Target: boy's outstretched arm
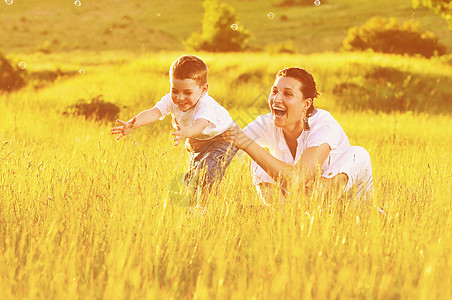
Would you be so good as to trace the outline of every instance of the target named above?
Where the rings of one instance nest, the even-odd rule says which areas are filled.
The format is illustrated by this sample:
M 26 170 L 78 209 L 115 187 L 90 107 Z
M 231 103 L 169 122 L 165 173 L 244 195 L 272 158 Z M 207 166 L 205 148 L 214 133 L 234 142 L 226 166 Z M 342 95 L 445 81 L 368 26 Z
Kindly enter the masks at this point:
M 154 122 L 158 120 L 162 115 L 159 109 L 155 107 L 144 111 L 143 111 L 133 118 L 127 122 L 118 119 L 117 122 L 122 125 L 117 127 L 112 128 L 111 133 L 114 134 L 119 134 L 117 140 L 128 134 L 135 129 Z
M 201 133 L 210 123 L 208 120 L 200 118 L 201 119 L 196 119 L 192 124 L 192 125 L 185 127 L 183 127 L 178 124 L 179 129 L 173 133 L 171 134 L 174 136 L 175 146 L 178 146 L 183 139 L 195 136 Z

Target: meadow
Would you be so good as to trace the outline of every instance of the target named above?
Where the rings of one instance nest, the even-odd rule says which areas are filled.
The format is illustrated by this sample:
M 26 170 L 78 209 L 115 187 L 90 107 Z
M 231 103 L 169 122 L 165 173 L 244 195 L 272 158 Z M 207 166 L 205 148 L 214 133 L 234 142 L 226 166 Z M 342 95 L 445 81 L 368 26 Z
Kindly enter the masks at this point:
M 101 98 L 120 107 L 119 118 L 125 120 L 150 107 L 169 91 L 168 67 L 176 57 L 185 53 L 182 41 L 201 27 L 202 1 L 169 0 L 165 1 L 82 1 L 79 8 L 71 1 L 15 0 L 13 5 L 0 4 L 0 49 L 14 66 L 26 62 L 23 74 L 28 84 L 17 91 L 0 93 L 0 284 L 0 299 L 232 299 L 314 298 L 320 299 L 450 299 L 452 295 L 452 159 L 452 69 L 450 56 L 429 59 L 371 53 L 339 53 L 339 49 L 349 27 L 362 24 L 371 17 L 380 16 L 419 21 L 423 28 L 434 32 L 451 51 L 452 38 L 445 21 L 426 9 L 412 9 L 410 0 L 399 1 L 327 0 L 319 6 L 284 7 L 275 5 L 278 1 L 231 0 L 240 21 L 251 33 L 254 50 L 262 50 L 269 44 L 293 40 L 299 54 L 237 53 L 197 53 L 209 66 L 209 93 L 228 109 L 240 126 L 244 126 L 259 115 L 268 112 L 267 96 L 277 70 L 289 66 L 303 66 L 314 75 L 321 94 L 314 104 L 331 112 L 345 130 L 352 144 L 364 146 L 371 154 L 375 193 L 374 203 L 366 210 L 359 209 L 352 203 L 338 203 L 330 208 L 325 205 L 320 191 L 310 196 L 291 194 L 284 207 L 262 208 L 250 177 L 250 159 L 243 154 L 235 157 L 216 193 L 211 194 L 206 216 L 187 215 L 187 207 L 168 198 L 170 186 L 188 167 L 188 155 L 182 146 L 172 146 L 170 118 L 138 130 L 118 142 L 110 133 L 115 118 L 98 121 L 64 113 L 77 101 Z
M 187 209 L 167 199 L 170 182 L 187 169 L 188 155 L 182 147 L 174 147 L 171 142 L 169 119 L 139 130 L 119 141 L 109 134 L 114 120 L 99 122 L 62 114 L 67 107 L 79 99 L 91 99 L 98 95 L 121 106 L 120 119 L 127 119 L 156 102 L 168 89 L 167 67 L 180 53 L 134 55 L 127 52 L 74 52 L 49 55 L 23 54 L 30 75 L 59 70 L 66 74 L 51 82 L 37 76 L 24 88 L 12 93 L 0 95 L 0 253 L 0 298 L 5 299 L 49 298 L 53 299 L 98 298 L 112 299 L 163 298 L 286 298 L 447 299 L 452 295 L 451 202 L 452 184 L 451 169 L 452 119 L 448 110 L 450 99 L 442 99 L 443 111 L 421 107 L 416 111 L 391 111 L 347 108 L 337 104 L 333 90 L 343 79 L 364 76 L 363 69 L 391 66 L 397 70 L 440 82 L 435 89 L 446 91 L 450 83 L 451 67 L 438 61 L 386 55 L 358 54 L 281 55 L 277 59 L 265 53 L 219 54 L 198 53 L 210 66 L 210 93 L 224 103 L 242 126 L 267 111 L 266 96 L 276 70 L 287 65 L 303 65 L 315 75 L 322 94 L 315 105 L 330 110 L 346 131 L 352 144 L 364 146 L 372 155 L 375 189 L 375 203 L 384 213 L 373 207 L 364 212 L 347 203 L 327 208 L 318 196 L 291 195 L 285 208 L 264 209 L 260 207 L 249 173 L 249 159 L 245 156 L 236 156 L 216 194 L 211 195 L 207 216 L 186 215 Z M 420 96 L 428 100 L 431 89 Z

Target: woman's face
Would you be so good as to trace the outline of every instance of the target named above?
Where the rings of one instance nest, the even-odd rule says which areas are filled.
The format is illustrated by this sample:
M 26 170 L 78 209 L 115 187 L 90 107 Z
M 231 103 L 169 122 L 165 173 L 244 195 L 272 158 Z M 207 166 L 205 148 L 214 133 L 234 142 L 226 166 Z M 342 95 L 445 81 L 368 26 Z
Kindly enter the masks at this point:
M 306 111 L 312 102 L 312 98 L 305 99 L 301 91 L 301 82 L 291 77 L 277 77 L 271 89 L 271 92 L 269 98 L 269 104 L 271 109 L 274 126 L 285 128 L 292 130 L 299 128 L 303 129 L 303 119 L 306 115 Z

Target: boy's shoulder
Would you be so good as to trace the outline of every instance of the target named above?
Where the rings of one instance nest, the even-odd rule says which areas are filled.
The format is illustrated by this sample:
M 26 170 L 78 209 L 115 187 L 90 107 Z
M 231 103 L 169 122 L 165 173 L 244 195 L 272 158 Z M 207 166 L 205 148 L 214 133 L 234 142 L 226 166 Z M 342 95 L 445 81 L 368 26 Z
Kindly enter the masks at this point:
M 206 103 L 213 103 L 213 102 L 218 104 L 218 102 L 211 96 L 207 93 L 203 95 L 200 99 L 200 100 L 205 102 Z
M 171 101 L 172 103 L 171 97 L 171 93 L 168 93 L 163 96 L 161 98 L 162 101 Z
M 177 109 L 177 106 L 172 101 L 170 93 L 169 93 L 165 95 L 154 105 L 160 110 L 160 112 L 165 115 L 168 113 L 173 112 Z
M 199 106 L 216 107 L 222 107 L 215 99 L 208 94 L 206 94 L 200 98 L 199 102 Z

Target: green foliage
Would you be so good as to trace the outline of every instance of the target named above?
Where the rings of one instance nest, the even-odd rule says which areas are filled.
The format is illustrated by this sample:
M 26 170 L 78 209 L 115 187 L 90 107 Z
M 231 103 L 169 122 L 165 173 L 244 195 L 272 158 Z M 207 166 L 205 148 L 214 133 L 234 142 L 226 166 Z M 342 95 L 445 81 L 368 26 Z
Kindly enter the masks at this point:
M 364 51 L 370 49 L 376 52 L 396 54 L 403 54 L 414 55 L 418 54 L 428 58 L 436 54 L 441 55 L 446 54 L 446 47 L 439 43 L 437 39 L 433 33 L 427 31 L 421 32 L 419 23 L 410 21 L 401 24 L 394 18 L 388 18 L 375 17 L 370 19 L 363 25 L 349 28 L 348 34 L 342 44 L 342 49 L 346 51 Z
M 448 88 L 442 88 L 447 86 L 451 83 L 450 79 L 437 75 L 435 80 L 429 77 L 414 73 L 402 71 L 393 67 L 381 66 L 374 66 L 367 70 L 362 74 L 357 74 L 352 78 L 346 78 L 335 84 L 332 91 L 335 96 L 335 102 L 341 107 L 345 109 L 360 110 L 369 110 L 389 113 L 397 111 L 402 112 L 408 111 L 438 113 L 452 110 L 452 94 Z
M 110 102 L 103 101 L 103 95 L 98 95 L 89 102 L 83 99 L 81 99 L 75 104 L 68 107 L 67 111 L 63 112 L 63 115 L 68 115 L 83 116 L 88 119 L 93 119 L 97 121 L 100 121 L 104 120 L 109 121 L 113 120 L 117 118 L 120 111 L 120 108 L 116 105 Z
M 421 5 L 430 9 L 435 12 L 435 14 L 439 15 L 446 20 L 449 26 L 449 29 L 452 29 L 452 17 L 451 13 L 452 7 L 452 1 L 450 0 L 412 0 L 412 4 L 415 9 Z
M 292 40 L 288 40 L 288 41 L 280 43 L 272 43 L 267 45 L 265 49 L 266 51 L 267 52 L 272 54 L 281 53 L 288 53 L 292 54 L 297 53 L 297 48 L 296 46 Z
M 203 5 L 205 10 L 202 22 L 202 33 L 194 32 L 184 43 L 187 49 L 200 50 L 214 52 L 242 51 L 247 49 L 248 45 L 248 40 L 250 34 L 238 21 L 233 7 L 225 3 L 221 3 L 217 0 L 204 0 Z
M 11 91 L 19 88 L 25 85 L 25 77 L 26 71 L 21 69 L 17 67 L 13 67 L 8 60 L 4 57 L 2 53 L 0 53 L 0 91 Z

